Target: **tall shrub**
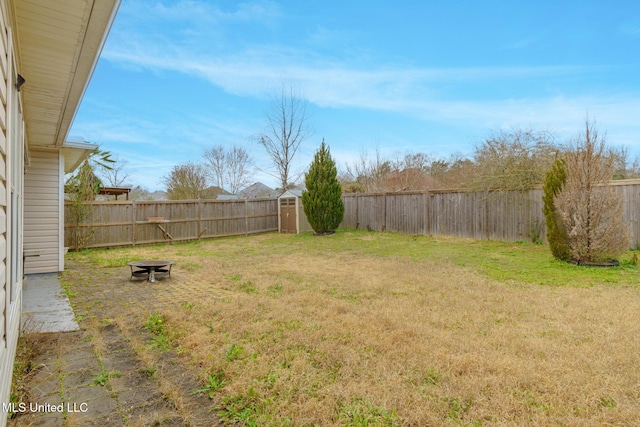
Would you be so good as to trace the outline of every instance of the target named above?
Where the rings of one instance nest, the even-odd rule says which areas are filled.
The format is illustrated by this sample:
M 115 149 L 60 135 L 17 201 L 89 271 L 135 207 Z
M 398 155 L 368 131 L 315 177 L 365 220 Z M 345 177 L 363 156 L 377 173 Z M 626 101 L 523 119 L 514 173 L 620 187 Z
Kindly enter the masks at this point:
M 559 158 L 555 160 L 551 168 L 547 173 L 544 182 L 543 210 L 547 231 L 547 238 L 552 253 L 555 258 L 566 261 L 570 260 L 571 256 L 567 242 L 568 237 L 556 210 L 555 205 L 555 198 L 561 191 L 566 180 L 566 170 L 565 161 Z
M 304 211 L 311 226 L 318 235 L 334 231 L 342 221 L 344 214 L 344 206 L 341 195 L 341 186 L 337 178 L 337 171 L 335 163 L 331 157 L 329 148 L 323 139 L 320 149 L 316 153 L 305 178 L 306 189 L 302 195 L 302 200 Z
M 587 119 L 584 133 L 577 139 L 575 145 L 566 155 L 566 180 L 561 192 L 555 198 L 555 206 L 567 234 L 567 241 L 572 260 L 580 264 L 605 261 L 615 259 L 629 248 L 629 231 L 622 218 L 623 205 L 621 196 L 609 185 L 615 169 L 615 153 L 606 147 L 604 139 L 600 137 L 596 128 Z

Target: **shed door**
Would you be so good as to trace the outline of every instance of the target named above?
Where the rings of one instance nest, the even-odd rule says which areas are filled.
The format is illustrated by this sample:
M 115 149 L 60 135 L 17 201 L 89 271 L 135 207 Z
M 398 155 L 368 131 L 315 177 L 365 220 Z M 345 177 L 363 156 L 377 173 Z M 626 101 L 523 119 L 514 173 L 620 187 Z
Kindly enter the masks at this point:
M 296 224 L 296 217 L 295 198 L 281 198 L 280 201 L 280 211 L 281 225 L 280 232 L 287 233 L 297 233 Z

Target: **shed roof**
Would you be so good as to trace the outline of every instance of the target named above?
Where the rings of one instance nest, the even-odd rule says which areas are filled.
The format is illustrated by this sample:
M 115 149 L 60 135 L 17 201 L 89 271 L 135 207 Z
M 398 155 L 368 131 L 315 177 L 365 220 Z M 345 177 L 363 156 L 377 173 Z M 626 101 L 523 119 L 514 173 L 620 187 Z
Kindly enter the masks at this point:
M 302 194 L 303 190 L 299 189 L 291 189 L 286 191 L 279 196 L 279 198 L 285 198 L 298 197 L 298 198 L 302 197 Z

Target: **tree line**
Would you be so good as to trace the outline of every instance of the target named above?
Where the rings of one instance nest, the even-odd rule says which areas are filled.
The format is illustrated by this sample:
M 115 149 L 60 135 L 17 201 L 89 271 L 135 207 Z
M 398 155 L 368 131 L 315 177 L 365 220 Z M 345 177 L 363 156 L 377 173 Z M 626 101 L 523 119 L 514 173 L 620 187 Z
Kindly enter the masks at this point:
M 378 148 L 372 156 L 364 150 L 358 159 L 350 164 L 345 165 L 339 176 L 344 191 L 352 193 L 414 191 L 441 189 L 456 189 L 473 191 L 526 190 L 542 184 L 546 174 L 556 159 L 561 158 L 574 149 L 574 141 L 560 142 L 552 132 L 529 129 L 513 129 L 493 132 L 475 147 L 472 156 L 454 154 L 446 158 L 434 154 L 412 153 L 392 158 L 383 158 Z M 608 149 L 607 154 L 610 158 L 613 169 L 611 179 L 640 178 L 640 164 L 637 159 L 630 163 L 628 150 L 622 147 Z

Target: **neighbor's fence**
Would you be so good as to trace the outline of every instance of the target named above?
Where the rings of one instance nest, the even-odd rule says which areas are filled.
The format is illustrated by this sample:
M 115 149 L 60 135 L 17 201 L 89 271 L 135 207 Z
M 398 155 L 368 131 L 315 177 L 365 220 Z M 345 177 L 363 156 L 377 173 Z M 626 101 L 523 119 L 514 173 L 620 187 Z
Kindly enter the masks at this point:
M 86 248 L 125 246 L 162 242 L 250 234 L 278 230 L 278 205 L 276 199 L 254 199 L 225 201 L 203 200 L 169 201 L 138 201 L 98 202 L 90 203 L 90 214 L 80 225 L 80 234 Z M 73 247 L 73 223 L 71 223 L 71 203 L 65 203 L 65 246 Z
M 341 227 L 363 229 L 375 231 L 393 231 L 412 234 L 437 235 L 444 235 L 483 240 L 499 240 L 503 241 L 536 240 L 546 241 L 546 227 L 543 212 L 543 189 L 533 189 L 527 191 L 481 192 L 443 191 L 344 195 L 345 215 Z M 623 217 L 629 227 L 631 248 L 638 248 L 640 241 L 640 180 L 635 180 L 613 182 L 612 185 L 622 198 L 624 206 Z

